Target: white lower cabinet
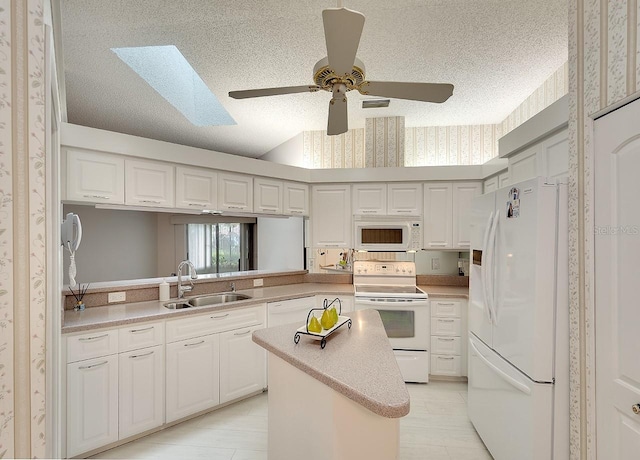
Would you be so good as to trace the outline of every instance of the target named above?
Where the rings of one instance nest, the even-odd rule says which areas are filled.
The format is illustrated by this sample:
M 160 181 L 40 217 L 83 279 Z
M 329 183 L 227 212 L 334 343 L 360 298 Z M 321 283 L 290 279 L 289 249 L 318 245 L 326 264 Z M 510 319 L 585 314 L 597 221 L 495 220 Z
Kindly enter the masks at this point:
M 164 422 L 164 345 L 159 345 L 152 347 L 119 354 L 119 438 L 122 439 L 147 430 L 161 426 Z
M 224 403 L 266 388 L 266 351 L 252 341 L 252 332 L 265 326 L 259 325 L 238 330 L 229 331 L 219 334 L 219 358 L 220 404 Z
M 102 357 L 67 364 L 67 456 L 71 457 L 105 445 L 118 440 L 118 354 Z
M 217 333 L 172 343 L 166 345 L 166 421 L 171 422 L 219 404 L 219 338 Z
M 467 335 L 467 301 L 462 299 L 435 299 L 431 298 L 431 359 L 430 374 L 435 375 L 460 377 L 467 375 L 466 365 L 467 357 L 466 339 Z

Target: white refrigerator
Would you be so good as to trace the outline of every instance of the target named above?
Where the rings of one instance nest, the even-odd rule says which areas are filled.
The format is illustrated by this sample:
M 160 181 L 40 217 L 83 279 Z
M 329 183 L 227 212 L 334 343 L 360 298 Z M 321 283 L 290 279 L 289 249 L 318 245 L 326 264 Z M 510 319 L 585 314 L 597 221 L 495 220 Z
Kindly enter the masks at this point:
M 503 188 L 475 198 L 472 205 L 471 226 L 471 256 L 469 310 L 468 414 L 474 426 L 495 460 L 563 460 L 569 458 L 568 265 L 567 185 L 539 177 Z

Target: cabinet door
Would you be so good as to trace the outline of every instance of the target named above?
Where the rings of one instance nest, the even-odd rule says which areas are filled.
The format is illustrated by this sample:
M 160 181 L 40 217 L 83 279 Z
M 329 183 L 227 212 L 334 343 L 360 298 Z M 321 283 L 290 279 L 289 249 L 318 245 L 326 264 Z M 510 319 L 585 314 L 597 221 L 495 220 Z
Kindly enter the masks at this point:
M 468 183 L 453 183 L 453 248 L 467 249 L 470 248 L 470 220 L 472 199 L 481 193 L 482 184 L 479 182 L 472 182 Z
M 387 188 L 388 192 L 388 200 L 387 213 L 390 215 L 410 215 L 421 216 L 423 209 L 423 201 L 422 184 L 418 183 L 400 183 L 398 184 L 388 184 Z
M 160 207 L 174 207 L 175 201 L 175 197 L 174 166 L 166 164 L 147 161 L 125 160 L 125 203 L 129 205 Z
M 90 450 L 118 440 L 118 354 L 74 363 L 67 365 L 67 392 L 66 396 L 67 414 L 67 457 L 72 457 Z
M 251 335 L 254 330 L 261 329 L 265 325 L 259 325 L 252 327 L 221 333 L 219 338 L 220 342 L 220 403 L 224 403 L 266 388 L 266 351 L 261 347 L 252 341 Z
M 568 129 L 565 129 L 543 141 L 541 151 L 541 164 L 542 170 L 541 175 L 554 178 L 568 175 L 568 154 L 569 150 Z
M 508 172 L 511 183 L 515 183 L 536 177 L 542 173 L 541 166 L 539 163 L 541 147 L 541 144 L 536 144 L 521 152 L 514 156 L 509 158 L 509 163 Z
M 219 341 L 217 333 L 169 344 L 166 345 L 166 423 L 171 422 L 205 409 L 211 408 L 219 403 Z
M 271 214 L 282 214 L 283 198 L 283 183 L 279 181 L 262 178 L 254 178 L 254 211 L 257 212 Z
M 496 190 L 500 187 L 499 184 L 499 176 L 494 176 L 490 178 L 485 180 L 483 184 L 483 193 L 488 193 L 492 192 Z
M 217 185 L 218 177 L 216 172 L 211 170 L 195 168 L 189 168 L 178 166 L 176 169 L 176 207 L 186 209 L 202 209 L 215 210 L 217 207 Z
M 315 296 L 308 296 L 308 297 L 272 302 L 267 303 L 267 321 L 268 327 L 272 327 L 290 323 L 298 322 L 300 325 L 304 325 L 309 311 L 316 306 Z
M 309 215 L 309 186 L 305 184 L 285 182 L 284 185 L 284 214 L 305 216 Z
M 312 228 L 313 246 L 328 247 L 340 247 L 347 248 L 351 246 L 352 236 L 351 213 L 351 198 L 349 185 L 328 185 L 326 186 L 314 186 L 312 189 Z
M 452 183 L 425 183 L 424 188 L 424 248 L 452 248 L 452 229 L 453 221 L 452 210 Z
M 253 177 L 236 174 L 220 173 L 218 176 L 218 210 L 228 210 L 242 212 L 253 212 Z
M 386 184 L 358 184 L 353 186 L 352 194 L 353 198 L 353 214 L 358 215 L 365 215 L 378 214 L 385 215 L 387 212 L 387 188 Z
M 95 203 L 102 203 L 125 204 L 125 185 L 124 158 L 112 155 L 70 150 L 67 153 L 66 201 L 83 201 Z
M 354 296 L 329 294 L 324 295 L 316 295 L 316 308 L 322 308 L 324 303 L 325 298 L 330 304 L 336 297 L 341 301 L 341 314 L 354 311 Z M 338 300 L 331 306 L 335 306 L 337 310 L 339 309 L 338 304 Z
M 502 173 L 498 175 L 498 188 L 502 188 L 510 184 L 509 178 L 509 174 L 508 171 Z
M 128 437 L 162 425 L 164 421 L 164 347 L 160 346 L 131 351 L 119 355 L 119 438 L 123 439 Z

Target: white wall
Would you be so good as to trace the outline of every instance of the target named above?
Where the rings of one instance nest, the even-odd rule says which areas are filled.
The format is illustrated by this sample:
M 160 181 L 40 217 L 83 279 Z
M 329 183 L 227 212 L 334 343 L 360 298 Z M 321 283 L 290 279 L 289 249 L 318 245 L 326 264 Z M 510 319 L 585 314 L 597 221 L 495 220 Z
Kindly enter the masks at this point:
M 299 167 L 308 167 L 304 164 L 303 151 L 303 134 L 302 132 L 294 137 L 276 147 L 263 155 L 259 158 L 262 160 Z
M 120 211 L 97 209 L 90 206 L 72 205 L 64 205 L 64 213 L 74 212 L 80 216 L 83 232 L 81 244 L 75 256 L 77 271 L 76 281 L 80 283 L 122 280 L 142 278 L 152 278 L 157 276 L 157 213 L 150 212 Z M 68 284 L 69 253 L 65 250 L 64 265 L 64 284 Z
M 257 218 L 258 237 L 257 246 L 258 244 L 257 270 L 264 270 L 304 269 L 304 261 L 303 218 L 297 217 L 284 218 Z

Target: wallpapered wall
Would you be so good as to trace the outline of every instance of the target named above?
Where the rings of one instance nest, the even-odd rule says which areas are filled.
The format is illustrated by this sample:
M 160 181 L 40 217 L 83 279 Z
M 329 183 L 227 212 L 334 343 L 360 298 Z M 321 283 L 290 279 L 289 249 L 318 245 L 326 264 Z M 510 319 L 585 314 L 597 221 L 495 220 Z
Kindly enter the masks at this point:
M 595 395 L 594 274 L 593 205 L 594 195 L 593 172 L 593 124 L 592 115 L 602 109 L 617 103 L 640 90 L 640 2 L 636 0 L 578 0 L 569 2 L 569 161 L 570 181 L 569 193 L 570 296 L 571 394 L 571 460 L 595 459 Z
M 568 93 L 568 63 L 565 63 L 499 124 L 431 127 L 414 127 L 404 128 L 404 137 L 401 132 L 404 126 L 404 117 L 375 118 L 367 119 L 365 129 L 351 130 L 340 136 L 326 136 L 326 131 L 304 131 L 303 136 L 303 166 L 310 169 L 450 165 L 469 165 L 482 164 L 498 155 L 498 139 Z M 365 144 L 360 141 L 362 135 L 366 138 Z
M 46 248 L 45 187 L 45 104 L 44 65 L 45 59 L 43 14 L 44 0 L 2 0 L 0 4 L 0 147 L 0 458 L 42 458 L 46 456 L 45 442 L 45 328 L 46 284 L 45 280 Z

